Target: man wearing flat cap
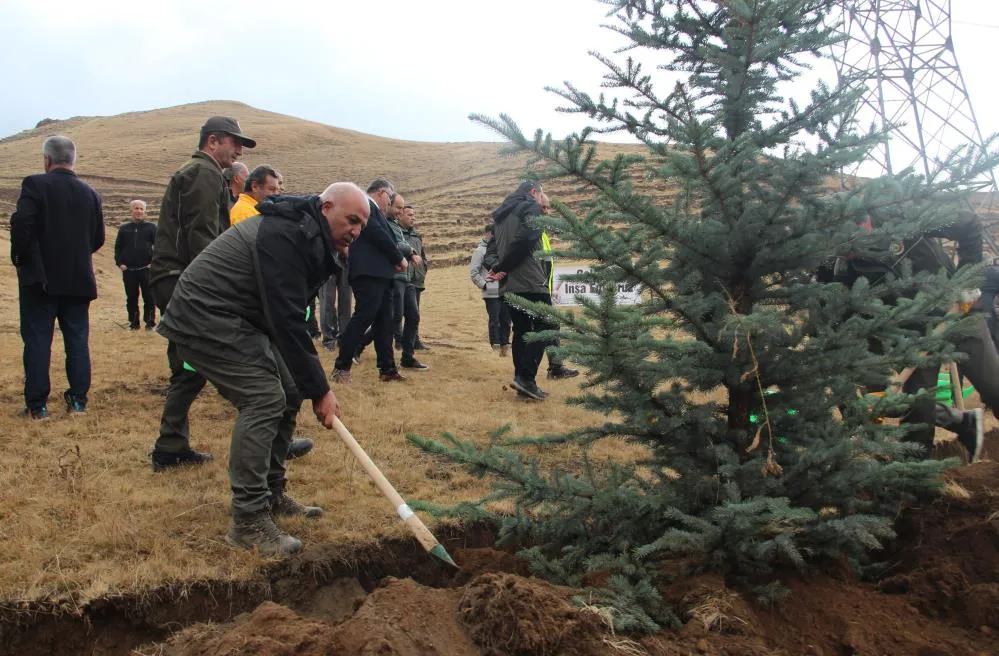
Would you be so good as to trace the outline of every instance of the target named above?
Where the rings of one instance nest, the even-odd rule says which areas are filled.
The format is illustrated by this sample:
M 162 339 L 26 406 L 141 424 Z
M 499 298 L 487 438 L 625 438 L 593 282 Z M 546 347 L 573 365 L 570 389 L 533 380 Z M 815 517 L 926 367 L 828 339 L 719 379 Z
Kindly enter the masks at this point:
M 202 250 L 229 227 L 229 192 L 222 172 L 241 157 L 243 147 L 254 148 L 257 142 L 243 133 L 235 118 L 224 116 L 213 116 L 201 127 L 198 150 L 171 178 L 162 201 L 150 271 L 150 282 L 158 309 L 164 315 L 180 275 Z M 197 452 L 190 447 L 188 419 L 189 408 L 205 384 L 205 379 L 178 356 L 176 345 L 169 341 L 167 353 L 171 376 L 158 437 L 152 455 L 153 470 L 157 471 L 183 464 L 199 464 L 213 459 L 212 454 Z

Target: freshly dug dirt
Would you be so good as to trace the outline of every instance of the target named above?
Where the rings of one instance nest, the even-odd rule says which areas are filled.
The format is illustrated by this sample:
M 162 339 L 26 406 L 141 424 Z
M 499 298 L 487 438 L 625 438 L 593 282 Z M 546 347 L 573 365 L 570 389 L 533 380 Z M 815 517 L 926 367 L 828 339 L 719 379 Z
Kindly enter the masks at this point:
M 8 623 L 0 624 L 0 643 L 7 653 L 194 655 L 256 654 L 261 656 L 339 654 L 374 656 L 624 655 L 815 656 L 867 655 L 980 656 L 999 653 L 999 463 L 983 462 L 950 471 L 947 493 L 935 501 L 906 509 L 898 523 L 898 544 L 884 555 L 885 571 L 877 582 L 860 581 L 844 567 L 832 563 L 809 576 L 788 575 L 783 582 L 791 594 L 779 607 L 765 609 L 715 575 L 690 576 L 660 591 L 684 623 L 683 629 L 640 637 L 615 636 L 604 612 L 570 603 L 574 592 L 531 577 L 521 561 L 504 552 L 473 546 L 490 543 L 487 533 L 452 538 L 449 549 L 463 569 L 455 574 L 442 570 L 412 544 L 388 544 L 369 561 L 346 568 L 336 564 L 336 549 L 320 546 L 282 564 L 266 579 L 224 600 L 221 587 L 186 599 L 168 598 L 138 610 L 120 598 L 89 617 L 89 640 L 66 641 L 76 628 L 68 617 L 34 618 L 35 640 L 19 639 Z M 209 608 L 205 600 L 208 593 L 219 603 Z M 200 616 L 209 623 L 192 624 Z

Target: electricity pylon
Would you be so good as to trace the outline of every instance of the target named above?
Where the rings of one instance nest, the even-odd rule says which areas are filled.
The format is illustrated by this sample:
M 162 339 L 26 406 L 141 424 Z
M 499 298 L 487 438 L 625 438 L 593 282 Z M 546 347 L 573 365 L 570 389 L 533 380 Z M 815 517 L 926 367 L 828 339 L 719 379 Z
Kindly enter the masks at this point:
M 967 144 L 982 147 L 983 138 L 956 56 L 951 28 L 951 0 L 840 0 L 843 11 L 841 30 L 846 38 L 832 49 L 838 76 L 864 80 L 866 87 L 857 116 L 862 128 L 874 124 L 880 128 L 897 126 L 892 138 L 873 152 L 868 168 L 877 165 L 881 170 L 870 173 L 897 173 L 909 167 L 928 176 L 938 162 L 955 148 Z M 997 188 L 994 172 L 990 171 L 974 183 L 975 195 L 972 203 L 977 211 L 991 210 L 993 193 Z M 993 240 L 992 252 L 999 252 Z

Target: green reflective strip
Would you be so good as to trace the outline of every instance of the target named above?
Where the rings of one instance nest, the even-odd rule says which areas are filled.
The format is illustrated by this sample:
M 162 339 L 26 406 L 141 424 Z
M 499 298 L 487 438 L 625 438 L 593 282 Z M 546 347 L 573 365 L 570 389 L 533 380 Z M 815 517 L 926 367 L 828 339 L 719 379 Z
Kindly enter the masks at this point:
M 311 305 L 306 307 L 305 312 L 305 320 L 307 323 L 310 319 L 312 310 Z
M 196 371 L 188 362 L 184 361 L 181 367 L 185 370 L 196 373 Z

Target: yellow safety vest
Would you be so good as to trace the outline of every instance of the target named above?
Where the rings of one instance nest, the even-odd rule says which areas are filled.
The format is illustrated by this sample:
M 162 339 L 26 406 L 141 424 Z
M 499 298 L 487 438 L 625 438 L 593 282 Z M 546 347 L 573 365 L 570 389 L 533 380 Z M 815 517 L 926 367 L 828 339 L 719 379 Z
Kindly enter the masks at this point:
M 548 274 L 547 286 L 550 294 L 553 294 L 554 272 L 554 258 L 552 255 L 552 249 L 551 240 L 547 232 L 542 232 L 541 239 L 542 250 L 544 257 L 550 264 L 550 268 Z

